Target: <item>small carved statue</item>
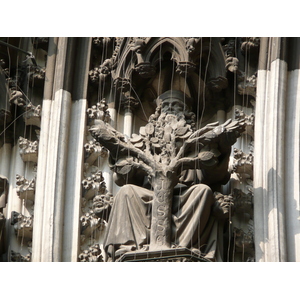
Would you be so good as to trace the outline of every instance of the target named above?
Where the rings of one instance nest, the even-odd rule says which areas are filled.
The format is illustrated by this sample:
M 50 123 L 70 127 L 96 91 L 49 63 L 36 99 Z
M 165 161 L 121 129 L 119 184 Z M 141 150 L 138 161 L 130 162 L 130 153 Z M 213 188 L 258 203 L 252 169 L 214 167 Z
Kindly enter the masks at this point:
M 209 124 L 200 130 L 195 130 L 195 116 L 191 111 L 191 99 L 181 92 L 170 90 L 158 97 L 158 106 L 156 112 L 150 117 L 147 125 L 140 128 L 140 135 L 135 134 L 127 141 L 107 124 L 100 120 L 89 129 L 93 135 L 102 145 L 110 150 L 110 160 L 113 165 L 115 182 L 122 187 L 116 195 L 109 219 L 104 244 L 104 248 L 108 260 L 114 261 L 120 259 L 123 254 L 129 251 L 143 252 L 168 251 L 175 248 L 186 248 L 208 259 L 217 260 L 218 252 L 217 245 L 219 232 L 218 228 L 219 220 L 228 218 L 228 210 L 232 207 L 230 199 L 214 196 L 212 188 L 226 183 L 229 179 L 228 165 L 231 147 L 244 129 L 243 121 L 228 121 L 222 125 L 217 123 Z

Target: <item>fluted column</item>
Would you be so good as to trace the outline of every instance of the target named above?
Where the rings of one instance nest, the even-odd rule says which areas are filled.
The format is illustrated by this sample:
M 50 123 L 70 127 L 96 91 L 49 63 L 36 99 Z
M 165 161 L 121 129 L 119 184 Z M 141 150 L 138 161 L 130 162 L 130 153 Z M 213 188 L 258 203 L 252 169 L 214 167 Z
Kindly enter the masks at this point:
M 71 102 L 70 84 L 72 76 L 72 63 L 75 49 L 74 38 L 58 38 L 56 50 L 54 44 L 57 42 L 51 39 L 54 52 L 56 56 L 55 63 L 54 77 L 50 77 L 54 74 L 49 74 L 49 80 L 53 78 L 52 99 L 44 99 L 43 104 L 41 131 L 41 141 L 44 145 L 39 150 L 36 196 L 38 204 L 35 208 L 35 214 L 38 213 L 38 220 L 34 218 L 33 247 L 33 261 L 61 261 L 62 255 L 63 223 L 66 181 L 66 171 L 70 120 Z M 53 54 L 50 51 L 49 55 Z
M 285 183 L 284 179 L 285 175 L 285 117 L 287 82 L 287 71 L 286 50 L 287 44 L 285 38 L 262 38 L 259 62 L 255 121 L 254 182 L 254 207 L 255 243 L 256 261 L 287 261 L 286 232 L 285 223 L 286 219 L 285 212 Z

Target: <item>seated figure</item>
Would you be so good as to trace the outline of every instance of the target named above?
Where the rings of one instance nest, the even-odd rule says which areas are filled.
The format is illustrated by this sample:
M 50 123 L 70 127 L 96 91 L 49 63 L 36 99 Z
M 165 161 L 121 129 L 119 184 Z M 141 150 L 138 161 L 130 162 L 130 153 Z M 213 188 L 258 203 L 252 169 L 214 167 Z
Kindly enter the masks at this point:
M 230 177 L 228 170 L 228 163 L 232 145 L 243 129 L 243 125 L 238 122 L 228 121 L 221 126 L 216 123 L 210 124 L 199 130 L 195 130 L 194 114 L 190 112 L 190 99 L 181 92 L 172 90 L 164 93 L 158 99 L 158 106 L 155 114 L 151 116 L 147 125 L 141 129 L 139 135 L 134 135 L 127 143 L 120 135 L 102 123 L 91 130 L 97 139 L 110 150 L 110 160 L 114 169 L 114 180 L 121 188 L 115 196 L 113 205 L 108 222 L 104 243 L 104 248 L 108 260 L 117 261 L 125 252 L 134 251 L 165 250 L 169 248 L 187 248 L 202 257 L 215 261 L 220 261 L 222 255 L 218 246 L 222 233 L 222 225 L 230 212 L 232 201 L 223 197 L 216 197 L 213 192 L 219 189 L 221 184 L 226 184 Z

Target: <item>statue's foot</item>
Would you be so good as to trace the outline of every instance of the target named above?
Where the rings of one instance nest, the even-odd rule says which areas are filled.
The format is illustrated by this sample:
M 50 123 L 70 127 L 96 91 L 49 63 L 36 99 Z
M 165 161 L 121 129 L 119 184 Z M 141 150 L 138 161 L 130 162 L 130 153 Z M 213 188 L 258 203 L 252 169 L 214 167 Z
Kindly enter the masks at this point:
M 115 259 L 119 258 L 121 256 L 125 253 L 128 252 L 137 250 L 136 249 L 136 247 L 132 245 L 121 245 L 119 249 L 115 252 Z

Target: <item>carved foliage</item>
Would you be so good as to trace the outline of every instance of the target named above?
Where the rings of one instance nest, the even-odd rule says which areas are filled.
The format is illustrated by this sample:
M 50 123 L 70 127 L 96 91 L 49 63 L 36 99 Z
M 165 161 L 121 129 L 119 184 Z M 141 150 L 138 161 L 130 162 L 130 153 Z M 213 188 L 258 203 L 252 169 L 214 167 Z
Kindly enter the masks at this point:
M 95 244 L 91 246 L 88 249 L 83 251 L 79 256 L 79 261 L 82 262 L 103 262 L 103 258 L 101 249 L 100 248 L 99 244 Z
M 254 113 L 252 113 L 249 115 L 247 115 L 242 111 L 238 109 L 235 109 L 235 119 L 238 120 L 244 120 L 245 122 L 246 127 L 245 128 L 245 133 L 249 134 L 253 139 L 254 137 L 254 122 L 255 118 Z
M 12 250 L 11 249 L 10 257 L 10 261 L 13 262 L 30 262 L 31 260 L 31 254 L 23 255 L 19 253 Z
M 29 141 L 29 140 L 22 137 L 19 137 L 19 140 L 20 154 L 24 162 L 32 161 L 33 162 L 37 162 L 38 154 L 38 141 Z
M 106 190 L 106 185 L 103 178 L 102 173 L 100 170 L 98 170 L 86 177 L 82 182 L 83 187 L 84 191 L 84 197 L 87 201 L 96 195 L 100 194 L 104 194 Z
M 240 179 L 252 178 L 253 176 L 253 157 L 252 153 L 246 154 L 241 150 L 235 148 L 234 151 L 234 156 L 233 171 L 239 175 Z
M 35 178 L 31 179 L 33 180 L 28 180 L 24 178 L 26 177 L 17 174 L 16 177 L 17 190 L 17 194 L 21 199 L 32 200 L 32 201 L 34 200 L 35 190 Z
M 25 95 L 20 91 L 11 88 L 10 93 L 10 97 L 9 102 L 23 108 L 25 112 L 23 117 L 26 125 L 34 125 L 40 127 L 41 117 L 41 105 L 34 106 L 29 100 L 27 100 Z
M 32 238 L 33 224 L 33 217 L 31 216 L 25 216 L 17 212 L 13 211 L 11 217 L 11 225 L 14 225 L 14 229 L 17 236 L 25 238 L 30 239 Z
M 105 99 L 101 99 L 97 104 L 92 106 L 92 107 L 87 109 L 88 119 L 89 117 L 89 123 L 93 123 L 93 120 L 101 120 L 105 122 L 109 122 L 110 120 L 110 114 L 108 110 L 108 106 Z

